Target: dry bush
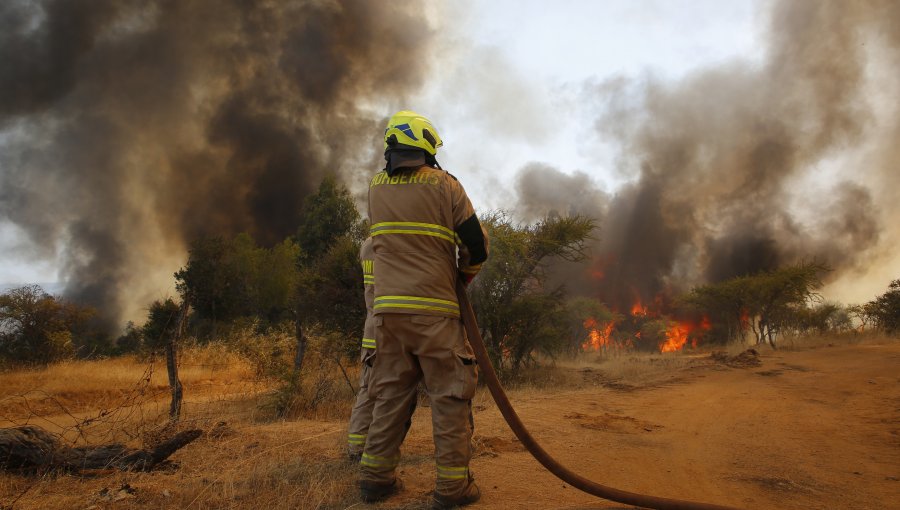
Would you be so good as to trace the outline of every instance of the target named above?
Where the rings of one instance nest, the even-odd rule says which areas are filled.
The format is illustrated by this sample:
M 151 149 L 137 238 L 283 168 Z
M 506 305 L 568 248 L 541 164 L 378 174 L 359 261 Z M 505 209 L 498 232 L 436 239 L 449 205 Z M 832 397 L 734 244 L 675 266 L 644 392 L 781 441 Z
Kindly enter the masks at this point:
M 333 348 L 335 343 L 326 337 L 317 336 L 310 337 L 302 369 L 298 375 L 286 369 L 279 385 L 272 393 L 266 405 L 278 418 L 295 418 L 300 417 L 319 420 L 326 420 L 346 416 L 357 391 L 359 368 L 358 363 L 348 363 L 346 359 L 341 357 L 340 351 Z
M 664 354 L 646 353 L 634 353 L 630 356 L 610 358 L 599 364 L 598 368 L 608 377 L 617 381 L 635 385 L 641 385 L 654 383 L 662 376 L 669 375 L 691 365 L 696 358 L 682 353 L 668 353 Z
M 235 327 L 225 336 L 221 338 L 220 344 L 227 346 L 228 350 L 237 354 L 254 369 L 255 377 L 273 379 L 280 378 L 291 365 L 296 347 L 293 327 L 285 324 L 260 332 L 258 323 L 253 321 Z
M 561 362 L 549 362 L 545 361 L 532 367 L 520 370 L 514 373 L 506 373 L 502 382 L 505 389 L 516 390 L 535 389 L 539 390 L 546 389 L 576 388 L 582 386 L 583 380 L 575 369 L 577 365 L 571 361 Z

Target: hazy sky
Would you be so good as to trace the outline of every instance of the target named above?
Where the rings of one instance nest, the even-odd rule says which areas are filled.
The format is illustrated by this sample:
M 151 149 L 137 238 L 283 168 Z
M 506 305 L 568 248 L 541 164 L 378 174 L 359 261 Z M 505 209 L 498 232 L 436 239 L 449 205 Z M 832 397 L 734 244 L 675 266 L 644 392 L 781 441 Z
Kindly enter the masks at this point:
M 445 5 L 444 20 L 454 20 L 446 29 L 447 60 L 436 65 L 439 73 L 421 97 L 414 100 L 415 106 L 437 123 L 445 142 L 441 162 L 464 180 L 467 172 L 478 172 L 478 177 L 467 187 L 481 208 L 509 207 L 512 190 L 509 185 L 477 186 L 486 171 L 502 182 L 529 161 L 548 162 L 565 171 L 582 170 L 596 179 L 602 188 L 613 190 L 623 178 L 614 171 L 613 150 L 593 133 L 597 107 L 585 98 L 585 88 L 608 80 L 656 78 L 672 82 L 697 69 L 735 59 L 751 66 L 760 58 L 762 50 L 757 36 L 766 3 L 743 0 L 715 1 L 609 1 L 597 2 L 569 0 L 551 3 L 536 1 L 505 1 L 472 3 L 456 2 Z
M 692 82 L 707 71 L 753 77 L 767 65 L 774 2 L 742 0 L 505 1 L 507 0 L 423 2 L 422 6 L 437 32 L 426 55 L 431 59 L 431 73 L 422 88 L 405 103 L 390 106 L 417 110 L 433 119 L 445 143 L 437 159 L 464 184 L 478 209 L 515 208 L 518 198 L 516 184 L 521 169 L 534 162 L 555 168 L 564 175 L 582 174 L 596 188 L 612 194 L 638 179 L 637 166 L 622 161 L 623 141 L 607 138 L 598 122 L 609 118 L 608 95 L 597 90 L 641 90 L 641 85 L 654 84 L 676 99 L 682 90 L 702 95 L 708 91 L 691 90 Z M 37 260 L 17 242 L 21 237 L 18 227 L 0 223 L 0 283 L 51 282 L 60 279 L 55 261 Z M 836 287 L 838 298 L 847 301 L 871 300 L 900 268 L 900 259 L 890 250 L 896 229 L 887 228 L 878 246 L 877 267 L 863 268 L 868 271 L 865 285 L 851 273 Z M 864 144 L 815 162 L 815 186 L 847 180 L 847 169 L 866 162 Z M 889 106 L 897 102 L 893 89 L 880 84 L 897 85 L 896 77 L 877 76 L 896 67 L 867 68 L 867 83 L 879 84 L 868 96 Z M 873 121 L 892 126 L 897 109 L 874 107 Z M 152 290 L 160 295 L 175 293 L 171 281 Z M 876 204 L 886 193 L 870 183 Z M 376 118 L 385 106 L 365 104 Z M 167 278 L 175 268 L 154 269 Z M 361 193 L 364 180 L 350 182 Z M 49 246 L 66 246 L 57 238 Z M 705 116 L 703 108 L 693 112 Z M 168 254 L 179 261 L 180 254 Z

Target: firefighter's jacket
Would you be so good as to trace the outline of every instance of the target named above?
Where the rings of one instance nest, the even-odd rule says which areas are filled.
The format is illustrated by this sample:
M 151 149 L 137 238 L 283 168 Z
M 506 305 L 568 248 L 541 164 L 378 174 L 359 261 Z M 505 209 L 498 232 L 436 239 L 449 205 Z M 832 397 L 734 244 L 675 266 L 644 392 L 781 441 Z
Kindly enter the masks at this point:
M 471 276 L 477 273 L 487 256 L 487 242 L 471 203 L 462 186 L 453 176 L 442 170 L 423 165 L 416 168 L 402 169 L 390 176 L 384 171 L 376 174 L 370 182 L 369 203 L 370 234 L 373 241 L 375 287 L 374 314 L 393 313 L 460 317 L 455 288 L 459 272 Z M 465 245 L 466 260 L 457 261 L 457 247 Z
M 372 239 L 370 236 L 361 244 L 360 257 L 363 275 L 364 293 L 366 312 L 362 342 L 361 348 L 366 349 L 375 349 L 376 345 L 375 338 L 375 326 L 373 318 L 373 310 L 375 294 L 373 266 L 374 268 L 374 253 Z

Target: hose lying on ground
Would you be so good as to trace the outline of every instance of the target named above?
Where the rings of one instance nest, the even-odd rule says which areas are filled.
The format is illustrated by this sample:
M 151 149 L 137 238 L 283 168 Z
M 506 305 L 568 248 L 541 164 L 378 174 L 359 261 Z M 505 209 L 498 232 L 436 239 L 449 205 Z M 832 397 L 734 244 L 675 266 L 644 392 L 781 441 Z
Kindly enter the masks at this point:
M 644 495 L 625 491 L 605 486 L 589 480 L 568 469 L 553 458 L 540 446 L 521 421 L 504 392 L 486 350 L 470 303 L 463 285 L 460 281 L 457 286 L 457 293 L 464 326 L 469 340 L 473 348 L 479 367 L 494 400 L 504 418 L 516 436 L 526 448 L 544 467 L 561 480 L 582 491 L 601 498 L 635 506 L 663 510 L 736 510 L 731 507 Z

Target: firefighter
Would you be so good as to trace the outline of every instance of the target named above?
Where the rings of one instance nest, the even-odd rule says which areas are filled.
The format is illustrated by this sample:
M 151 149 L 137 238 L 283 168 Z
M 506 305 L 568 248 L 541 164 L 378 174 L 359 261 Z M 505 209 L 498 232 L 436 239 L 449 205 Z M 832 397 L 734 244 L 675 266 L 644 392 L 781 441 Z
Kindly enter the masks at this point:
M 487 258 L 487 240 L 470 201 L 457 179 L 440 168 L 435 157 L 442 140 L 429 120 L 413 111 L 400 111 L 391 118 L 384 133 L 386 168 L 371 179 L 369 191 L 370 234 L 373 240 L 375 289 L 374 320 L 377 350 L 372 363 L 369 395 L 376 401 L 360 467 L 360 492 L 365 502 L 382 501 L 403 488 L 396 474 L 405 428 L 415 406 L 417 381 L 423 381 L 431 403 L 436 470 L 433 508 L 449 508 L 476 502 L 481 494 L 469 469 L 473 425 L 471 403 L 478 378 L 473 352 L 464 334 L 455 289 L 458 277 L 468 284 Z
M 360 258 L 363 273 L 364 299 L 367 311 L 361 345 L 361 357 L 362 367 L 357 398 L 351 412 L 348 430 L 348 459 L 352 462 L 359 462 L 361 459 L 369 427 L 371 423 L 375 401 L 368 393 L 369 382 L 371 374 L 371 368 L 374 358 L 376 343 L 374 333 L 373 306 L 374 302 L 374 254 L 372 246 L 372 238 L 368 237 L 361 245 Z M 404 425 L 404 436 L 411 426 L 411 416 Z
M 351 461 L 358 462 L 361 458 L 372 416 L 374 400 L 369 397 L 368 391 L 372 359 L 374 355 L 376 346 L 373 317 L 374 285 L 372 238 L 368 237 L 362 244 L 360 251 L 360 257 L 363 275 L 364 293 L 367 314 L 365 321 L 361 347 L 361 358 L 362 367 L 357 398 L 352 410 L 349 423 L 348 438 L 348 456 Z

